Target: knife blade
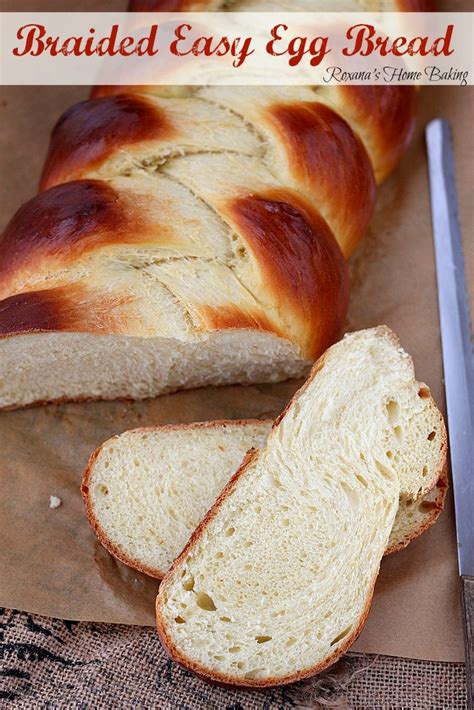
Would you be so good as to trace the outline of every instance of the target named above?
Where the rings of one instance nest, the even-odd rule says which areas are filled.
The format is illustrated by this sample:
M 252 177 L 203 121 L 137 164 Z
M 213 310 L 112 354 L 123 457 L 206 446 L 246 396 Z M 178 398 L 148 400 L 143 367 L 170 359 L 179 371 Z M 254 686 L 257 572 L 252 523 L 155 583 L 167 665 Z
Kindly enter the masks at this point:
M 458 215 L 453 152 L 449 123 L 442 119 L 433 119 L 426 128 L 432 221 L 434 240 L 440 322 L 452 476 L 454 495 L 458 559 L 461 587 L 469 709 L 474 707 L 474 683 L 473 679 L 474 645 L 474 408 L 474 385 L 473 354 L 461 232 Z

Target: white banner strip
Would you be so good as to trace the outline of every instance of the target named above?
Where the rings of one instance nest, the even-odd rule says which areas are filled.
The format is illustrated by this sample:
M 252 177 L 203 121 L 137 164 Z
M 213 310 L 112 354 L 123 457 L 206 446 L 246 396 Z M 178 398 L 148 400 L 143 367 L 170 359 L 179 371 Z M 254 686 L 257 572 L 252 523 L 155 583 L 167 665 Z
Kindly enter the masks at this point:
M 6 85 L 116 85 L 329 84 L 375 84 L 466 85 L 474 83 L 474 13 L 146 13 L 0 13 L 0 83 Z

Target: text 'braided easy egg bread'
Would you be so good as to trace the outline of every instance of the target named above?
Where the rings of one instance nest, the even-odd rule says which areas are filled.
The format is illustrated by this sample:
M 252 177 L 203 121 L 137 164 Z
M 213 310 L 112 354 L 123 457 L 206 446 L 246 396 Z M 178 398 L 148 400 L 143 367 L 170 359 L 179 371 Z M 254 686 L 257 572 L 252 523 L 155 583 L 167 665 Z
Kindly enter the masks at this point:
M 208 680 L 251 687 L 268 686 L 292 682 L 321 671 L 343 654 L 359 634 L 367 616 L 380 563 L 387 548 L 401 498 L 415 499 L 434 487 L 446 463 L 446 435 L 441 415 L 437 412 L 425 386 L 415 380 L 412 362 L 389 329 L 381 327 L 351 334 L 329 349 L 314 367 L 309 378 L 273 426 L 264 449 L 250 452 L 196 529 L 160 585 L 156 607 L 158 632 L 171 658 Z M 393 456 L 405 436 L 412 438 L 412 450 L 405 463 L 395 464 Z M 433 429 L 426 434 L 427 417 Z
M 66 110 L 53 131 L 38 195 L 18 210 L 0 238 L 0 407 L 17 407 L 37 402 L 126 397 L 139 399 L 182 388 L 231 383 L 271 382 L 304 375 L 314 360 L 340 335 L 348 306 L 347 258 L 363 235 L 373 211 L 376 185 L 393 169 L 409 143 L 415 120 L 415 88 L 407 86 L 337 86 L 316 87 L 177 87 L 97 87 L 92 98 Z M 132 3 L 132 10 L 228 9 L 247 10 L 289 9 L 287 2 L 248 1 L 162 2 Z M 349 0 L 330 7 L 326 2 L 296 1 L 291 10 L 371 9 L 368 4 Z M 372 9 L 406 9 L 410 3 L 374 3 Z

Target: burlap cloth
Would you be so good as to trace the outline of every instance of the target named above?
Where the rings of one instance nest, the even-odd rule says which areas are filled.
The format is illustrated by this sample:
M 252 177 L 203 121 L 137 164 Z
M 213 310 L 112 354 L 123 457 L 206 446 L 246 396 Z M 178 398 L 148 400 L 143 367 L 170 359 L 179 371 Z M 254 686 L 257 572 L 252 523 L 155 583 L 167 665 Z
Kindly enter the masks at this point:
M 425 710 L 429 708 L 461 709 L 466 707 L 465 673 L 463 664 L 418 661 L 381 656 L 349 654 L 329 670 L 312 680 L 284 688 L 261 691 L 230 690 L 211 686 L 170 661 L 163 650 L 153 628 L 73 622 L 45 618 L 21 612 L 2 610 L 2 628 L 0 686 L 0 707 L 25 709 L 42 708 L 94 709 L 143 708 L 206 710 L 269 710 L 275 708 L 323 708 L 327 707 L 363 709 L 401 708 Z

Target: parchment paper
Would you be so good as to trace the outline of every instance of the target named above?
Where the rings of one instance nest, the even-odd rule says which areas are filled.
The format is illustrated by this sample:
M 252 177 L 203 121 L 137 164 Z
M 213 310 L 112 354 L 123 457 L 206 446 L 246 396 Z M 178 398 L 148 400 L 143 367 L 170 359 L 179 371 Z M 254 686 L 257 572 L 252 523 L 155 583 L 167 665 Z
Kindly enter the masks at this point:
M 179 393 L 139 403 L 110 402 L 39 407 L 0 414 L 0 605 L 61 618 L 152 625 L 157 583 L 117 562 L 97 542 L 86 521 L 79 490 L 82 470 L 91 451 L 108 437 L 132 427 L 161 423 L 186 422 L 226 417 L 268 417 L 278 414 L 299 384 L 294 382 L 266 386 L 211 388 Z M 394 176 L 380 189 L 377 212 L 365 242 L 352 260 L 353 284 L 348 326 L 349 330 L 386 323 L 396 331 L 406 349 L 413 355 L 418 378 L 428 382 L 439 405 L 444 408 L 440 345 L 425 152 L 422 130 L 429 118 L 439 114 L 453 121 L 459 197 L 472 305 L 474 261 L 472 243 L 473 114 L 474 90 L 470 88 L 441 87 L 424 89 L 420 97 L 419 129 L 412 147 Z M 451 499 L 435 527 L 403 551 L 383 561 L 369 620 L 354 650 L 432 660 L 457 661 L 463 660 L 452 506 Z M 64 108 L 86 96 L 84 88 L 31 88 L 3 88 L 0 99 L 1 228 L 22 202 L 35 192 L 50 129 Z M 62 505 L 56 509 L 49 508 L 49 495 L 61 497 Z M 88 1 L 98 9 L 118 9 L 122 3 L 110 2 L 110 7 Z M 9 10 L 5 1 L 0 8 Z

